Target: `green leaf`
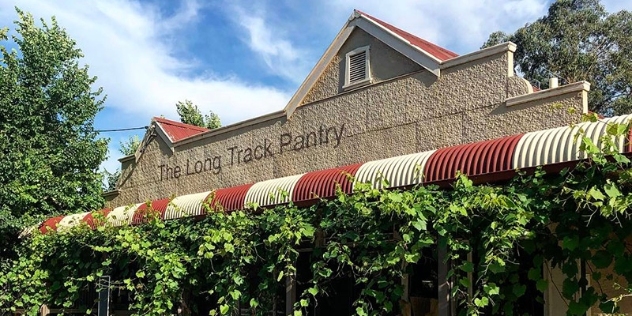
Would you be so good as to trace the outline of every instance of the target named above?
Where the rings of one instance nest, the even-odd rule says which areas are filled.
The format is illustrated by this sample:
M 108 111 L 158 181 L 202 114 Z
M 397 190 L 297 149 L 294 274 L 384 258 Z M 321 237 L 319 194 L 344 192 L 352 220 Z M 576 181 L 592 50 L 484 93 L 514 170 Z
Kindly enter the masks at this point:
M 613 260 L 613 256 L 607 251 L 603 250 L 598 250 L 594 255 L 591 260 L 595 267 L 599 269 L 603 269 L 607 268 L 611 264 Z
M 395 192 L 390 192 L 388 195 L 389 199 L 394 203 L 401 203 L 402 201 L 402 197 L 401 193 Z
M 314 296 L 316 296 L 318 294 L 318 290 L 317 289 L 312 287 L 313 288 L 309 288 L 308 290 L 308 294 L 309 293 Z
M 516 297 L 520 297 L 523 296 L 526 291 L 526 285 L 522 284 L 514 284 L 512 288 L 512 292 Z
M 484 292 L 490 296 L 497 295 L 500 293 L 500 289 L 497 285 L 493 283 L 488 283 L 490 284 L 484 285 Z
M 461 278 L 459 281 L 459 282 L 462 286 L 466 288 L 470 287 L 470 280 L 467 278 Z
M 501 273 L 505 271 L 505 266 L 500 264 L 501 263 L 493 263 L 489 265 L 489 270 L 494 273 Z
M 604 201 L 606 197 L 601 191 L 597 189 L 593 186 L 594 187 L 591 187 L 587 193 L 589 199 L 590 198 L 600 201 Z
M 536 285 L 537 290 L 538 290 L 543 293 L 546 293 L 546 291 L 548 287 L 548 281 L 544 279 L 539 279 L 541 280 L 537 280 Z
M 575 301 L 570 301 L 568 307 L 568 314 L 573 315 L 577 315 L 577 316 L 585 314 L 589 307 L 589 306 L 586 305 Z
M 579 291 L 579 283 L 575 280 L 570 279 L 566 279 L 563 281 L 562 292 L 563 296 L 568 299 L 573 299 L 574 295 Z
M 230 292 L 230 294 L 233 300 L 238 301 L 241 296 L 241 292 L 238 290 L 234 290 Z
M 579 244 L 579 238 L 577 235 L 573 235 L 571 236 L 567 236 L 563 238 L 563 248 L 567 249 L 572 251 L 576 249 Z
M 470 273 L 474 271 L 474 266 L 472 262 L 466 261 L 468 262 L 464 262 L 460 267 L 461 270 L 467 273 Z
M 488 305 L 489 303 L 489 299 L 487 297 L 484 297 L 480 298 L 476 298 L 474 301 L 475 305 L 479 307 L 484 307 Z
M 417 220 L 412 222 L 413 227 L 419 231 L 425 231 L 427 228 L 427 223 L 426 221 L 421 219 L 417 219 Z
M 535 281 L 540 279 L 542 278 L 542 274 L 540 269 L 536 268 L 531 268 L 528 273 L 528 279 L 531 280 Z
M 604 301 L 599 304 L 599 309 L 604 312 L 607 313 L 614 313 L 615 311 L 616 306 L 614 301 L 612 300 L 607 300 L 609 301 Z
M 227 304 L 224 304 L 220 306 L 220 314 L 224 315 L 227 314 L 228 314 L 230 308 L 229 307 Z
M 622 194 L 616 185 L 610 181 L 608 181 L 604 186 L 604 190 L 607 195 L 611 198 L 614 198 L 622 196 Z
M 596 271 L 594 271 L 591 275 L 593 280 L 598 281 L 601 279 L 602 275 L 600 272 Z

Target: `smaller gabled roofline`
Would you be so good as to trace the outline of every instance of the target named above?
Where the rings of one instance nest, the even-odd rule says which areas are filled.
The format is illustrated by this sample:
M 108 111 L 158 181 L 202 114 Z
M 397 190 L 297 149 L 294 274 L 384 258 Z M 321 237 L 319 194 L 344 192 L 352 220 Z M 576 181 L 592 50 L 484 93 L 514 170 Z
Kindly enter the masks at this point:
M 192 130 L 196 130 L 202 132 L 208 131 L 209 129 L 202 127 L 197 126 L 176 121 L 160 117 L 153 117 L 152 120 L 160 123 L 175 126 Z
M 236 130 L 244 127 L 253 125 L 265 122 L 272 120 L 286 117 L 285 111 L 277 111 L 271 113 L 260 116 L 242 121 L 228 125 L 215 129 L 209 130 L 203 133 L 195 135 L 179 141 L 174 145 L 178 146 L 198 141 L 207 138 L 216 136 Z
M 204 133 L 209 131 L 209 129 L 193 125 L 183 123 L 159 117 L 155 117 L 151 119 L 153 124 L 159 127 L 157 130 L 159 135 L 168 143 L 170 147 L 173 147 L 173 144 L 177 143 L 183 140 L 194 136 L 199 134 Z

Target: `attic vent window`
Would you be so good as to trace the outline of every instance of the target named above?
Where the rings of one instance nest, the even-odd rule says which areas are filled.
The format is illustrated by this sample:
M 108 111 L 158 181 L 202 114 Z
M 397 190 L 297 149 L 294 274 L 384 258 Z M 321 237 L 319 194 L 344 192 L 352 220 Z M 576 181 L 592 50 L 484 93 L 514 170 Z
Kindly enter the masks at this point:
M 370 73 L 369 52 L 369 45 L 352 50 L 346 54 L 346 61 L 345 82 L 344 89 L 355 87 L 361 85 L 370 83 L 371 79 Z

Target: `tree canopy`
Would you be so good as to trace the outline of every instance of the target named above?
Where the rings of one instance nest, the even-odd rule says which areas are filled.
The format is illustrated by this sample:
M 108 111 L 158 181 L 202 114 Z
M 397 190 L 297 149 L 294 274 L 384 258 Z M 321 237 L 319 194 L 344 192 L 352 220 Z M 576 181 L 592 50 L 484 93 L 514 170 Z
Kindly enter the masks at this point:
M 182 123 L 193 125 L 210 129 L 215 129 L 221 127 L 221 122 L 219 116 L 215 113 L 211 111 L 207 115 L 203 115 L 197 106 L 189 100 L 181 101 L 176 103 L 176 107 Z
M 598 0 L 559 0 L 552 3 L 546 15 L 510 34 L 499 32 L 492 33 L 483 48 L 509 41 L 516 43 L 515 61 L 517 70 L 529 80 L 539 83 L 542 88 L 548 88 L 548 78 L 555 76 L 560 78 L 564 84 L 585 80 L 591 82 L 591 90 L 589 94 L 589 109 L 605 115 L 614 115 L 632 112 L 632 12 L 623 10 L 612 14 L 607 12 Z
M 131 135 L 128 139 L 124 141 L 120 141 L 119 152 L 124 156 L 128 156 L 133 155 L 141 144 L 140 138 L 136 135 Z M 115 190 L 119 179 L 121 174 L 120 168 L 117 168 L 114 172 L 110 172 L 105 168 L 102 173 L 105 180 L 103 184 L 103 190 L 107 192 Z
M 136 151 L 140 145 L 141 141 L 138 135 L 132 135 L 125 141 L 121 141 L 120 144 L 119 151 L 122 155 L 126 156 L 133 155 Z
M 78 210 L 91 210 L 102 206 L 101 175 L 96 171 L 106 156 L 107 140 L 100 139 L 93 125 L 95 116 L 102 108 L 104 100 L 101 88 L 93 88 L 96 78 L 89 75 L 87 66 L 79 65 L 83 54 L 76 44 L 53 18 L 50 23 L 43 20 L 38 24 L 31 15 L 17 9 L 18 19 L 15 23 L 15 35 L 9 36 L 6 28 L 0 31 L 0 67 L 0 258 L 8 250 L 18 229 L 44 216 Z

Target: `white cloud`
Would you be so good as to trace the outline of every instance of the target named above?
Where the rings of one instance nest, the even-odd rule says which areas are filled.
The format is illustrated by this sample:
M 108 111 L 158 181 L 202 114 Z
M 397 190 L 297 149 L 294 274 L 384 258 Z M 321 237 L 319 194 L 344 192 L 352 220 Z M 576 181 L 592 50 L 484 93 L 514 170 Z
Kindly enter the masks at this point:
M 381 19 L 422 38 L 463 54 L 477 50 L 485 41 L 490 33 L 499 30 L 512 31 L 544 14 L 547 8 L 547 0 L 512 0 L 506 1 L 488 0 L 472 1 L 468 0 L 430 1 L 403 0 L 395 2 L 376 0 L 349 1 L 335 0 L 325 2 L 332 10 L 344 12 L 348 15 L 355 8 Z
M 146 124 L 151 116 L 163 115 L 173 118 L 177 117 L 174 105 L 178 100 L 189 99 L 200 106 L 203 111 L 212 110 L 220 115 L 224 122 L 230 123 L 282 109 L 289 98 L 289 93 L 271 87 L 253 85 L 229 75 L 186 76 L 196 66 L 193 62 L 178 58 L 178 43 L 171 41 L 183 27 L 195 20 L 201 6 L 195 1 L 190 0 L 183 3 L 172 16 L 164 16 L 154 5 L 124 0 L 70 1 L 57 1 L 25 0 L 20 2 L 20 8 L 38 17 L 56 16 L 59 22 L 77 42 L 86 55 L 85 62 L 90 65 L 91 73 L 99 76 L 97 84 L 103 87 L 108 96 L 106 107 L 127 116 L 134 116 L 133 121 Z M 12 12 L 12 4 L 0 1 L 0 12 Z M 9 21 L 4 15 L 1 22 L 6 26 Z M 214 73 L 211 69 L 205 73 Z M 15 19 L 14 13 L 10 18 Z
M 169 118 L 177 118 L 174 104 L 179 100 L 190 99 L 204 111 L 212 110 L 221 117 L 224 125 L 282 109 L 290 97 L 289 93 L 269 86 L 248 84 L 243 80 L 229 75 L 184 76 L 196 67 L 195 63 L 178 57 L 177 35 L 195 20 L 201 7 L 197 1 L 190 0 L 184 1 L 172 16 L 166 16 L 150 4 L 124 0 L 62 1 L 23 0 L 18 4 L 21 9 L 31 13 L 37 18 L 42 17 L 46 19 L 54 15 L 61 26 L 65 28 L 85 54 L 85 61 L 90 67 L 90 73 L 98 76 L 98 85 L 103 87 L 107 95 L 106 110 L 113 119 L 106 122 L 98 122 L 101 127 L 129 127 L 146 125 L 152 116 L 164 115 Z M 112 134 L 109 158 L 101 167 L 113 171 L 118 165 L 120 135 Z M 0 0 L 0 25 L 9 25 L 17 18 L 12 3 Z M 203 72 L 213 74 L 213 69 Z
M 247 34 L 245 41 L 250 49 L 257 54 L 265 63 L 270 71 L 294 83 L 301 83 L 309 69 L 306 63 L 306 55 L 309 50 L 298 49 L 288 38 L 288 33 L 283 31 L 281 28 L 270 23 L 264 9 L 247 11 L 233 2 L 231 9 L 235 22 L 243 28 Z

